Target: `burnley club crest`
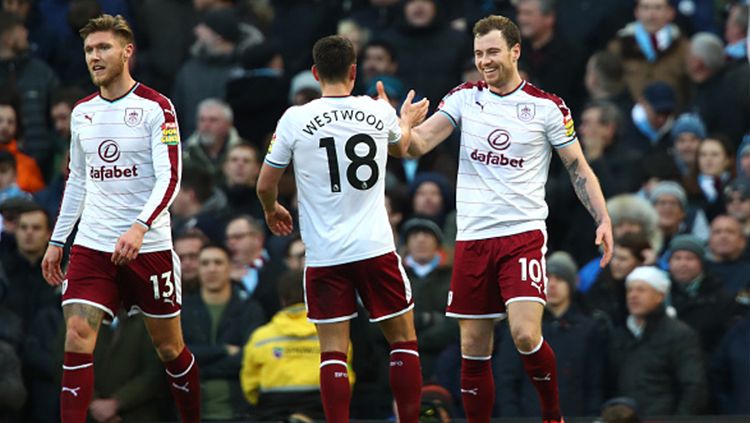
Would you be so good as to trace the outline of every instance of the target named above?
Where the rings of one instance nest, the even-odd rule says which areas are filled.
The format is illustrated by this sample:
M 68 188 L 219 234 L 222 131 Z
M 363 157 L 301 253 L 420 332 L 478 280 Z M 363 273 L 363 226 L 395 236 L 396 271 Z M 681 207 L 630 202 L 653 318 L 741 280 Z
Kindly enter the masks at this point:
M 529 122 L 534 118 L 535 114 L 535 104 L 531 103 L 518 103 L 517 106 L 517 116 L 521 121 L 525 122 Z
M 134 127 L 141 123 L 143 116 L 143 109 L 139 108 L 126 108 L 124 120 L 127 126 Z

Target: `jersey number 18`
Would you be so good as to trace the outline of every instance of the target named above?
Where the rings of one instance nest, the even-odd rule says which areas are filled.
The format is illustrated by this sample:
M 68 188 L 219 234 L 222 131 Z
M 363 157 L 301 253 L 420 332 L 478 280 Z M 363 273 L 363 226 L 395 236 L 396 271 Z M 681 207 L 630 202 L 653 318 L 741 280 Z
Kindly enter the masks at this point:
M 366 190 L 372 188 L 378 180 L 379 172 L 375 158 L 377 150 L 376 145 L 372 137 L 366 134 L 356 134 L 347 140 L 345 144 L 345 153 L 347 157 L 351 162 L 346 171 L 347 180 L 352 187 L 359 190 Z M 330 176 L 331 192 L 341 192 L 341 187 L 337 154 L 335 146 L 335 141 L 333 137 L 320 138 L 319 148 L 326 148 Z M 357 174 L 358 169 L 363 166 L 368 167 L 371 171 L 368 179 L 364 180 L 360 179 Z M 360 144 L 365 144 L 368 148 L 367 153 L 363 156 L 357 155 L 355 148 Z

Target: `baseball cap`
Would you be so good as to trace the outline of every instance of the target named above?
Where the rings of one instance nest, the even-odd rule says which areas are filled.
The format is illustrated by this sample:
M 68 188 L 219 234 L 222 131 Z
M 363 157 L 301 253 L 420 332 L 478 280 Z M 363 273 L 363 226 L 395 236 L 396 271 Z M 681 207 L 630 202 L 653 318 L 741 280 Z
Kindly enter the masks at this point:
M 657 81 L 646 86 L 643 95 L 646 100 L 657 113 L 670 113 L 674 111 L 676 107 L 676 100 L 675 93 L 671 86 L 662 81 Z

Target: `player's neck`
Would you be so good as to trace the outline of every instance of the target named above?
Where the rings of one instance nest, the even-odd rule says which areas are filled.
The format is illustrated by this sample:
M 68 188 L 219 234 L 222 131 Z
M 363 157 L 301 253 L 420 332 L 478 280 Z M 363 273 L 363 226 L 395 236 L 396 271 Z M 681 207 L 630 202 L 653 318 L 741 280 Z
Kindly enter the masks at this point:
M 110 100 L 117 99 L 124 96 L 132 89 L 136 82 L 127 72 L 123 72 L 123 74 L 108 84 L 100 86 L 100 96 L 105 99 Z
M 506 82 L 499 85 L 489 85 L 490 91 L 491 91 L 502 96 L 507 95 L 514 91 L 520 86 L 523 81 L 518 72 L 516 71 Z
M 345 97 L 351 95 L 353 84 L 348 83 L 344 82 L 330 83 L 321 82 L 321 93 L 323 97 Z

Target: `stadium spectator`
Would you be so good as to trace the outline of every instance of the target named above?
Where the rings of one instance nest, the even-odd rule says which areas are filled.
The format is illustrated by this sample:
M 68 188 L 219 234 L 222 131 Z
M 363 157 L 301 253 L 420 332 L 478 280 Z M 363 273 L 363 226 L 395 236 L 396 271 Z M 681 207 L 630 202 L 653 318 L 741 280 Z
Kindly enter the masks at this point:
M 439 354 L 448 346 L 458 341 L 458 326 L 456 321 L 445 317 L 445 303 L 449 295 L 450 281 L 452 269 L 446 262 L 446 255 L 443 249 L 443 234 L 439 227 L 431 220 L 420 218 L 414 218 L 405 222 L 401 230 L 405 244 L 404 255 L 404 268 L 411 284 L 415 306 L 414 317 L 423 376 L 423 380 L 429 381 L 434 377 L 435 367 Z
M 427 218 L 435 222 L 441 229 L 445 237 L 445 245 L 450 246 L 454 245 L 456 234 L 456 213 L 453 207 L 452 195 L 450 193 L 450 185 L 446 177 L 441 174 L 433 172 L 424 172 L 417 175 L 414 179 L 409 189 L 412 200 L 412 216 Z
M 235 120 L 235 126 L 240 137 L 252 143 L 260 149 L 265 149 L 272 135 L 275 124 L 282 115 L 289 105 L 285 94 L 289 88 L 289 80 L 285 77 L 280 42 L 274 39 L 266 39 L 261 43 L 251 47 L 242 52 L 240 59 L 242 67 L 236 69 L 230 74 L 226 89 L 226 99 L 235 115 L 242 118 Z
M 210 173 L 214 183 L 218 183 L 222 177 L 222 167 L 229 149 L 242 141 L 234 125 L 234 113 L 227 103 L 215 98 L 208 98 L 201 101 L 197 107 L 198 125 L 197 129 L 186 142 L 183 158 L 186 166 L 194 166 L 203 168 Z
M 42 173 L 35 159 L 21 151 L 18 139 L 19 127 L 17 108 L 7 102 L 0 101 L 0 151 L 5 151 L 13 155 L 15 159 L 16 169 L 16 174 L 18 186 L 24 191 L 32 193 L 36 192 L 43 188 L 45 184 Z
M 746 376 L 750 370 L 750 334 L 750 316 L 746 316 L 732 327 L 717 346 L 711 365 L 712 393 L 716 402 L 716 411 L 721 414 L 740 415 L 750 415 L 750 402 L 744 400 L 750 395 L 750 380 Z
M 94 394 L 89 409 L 90 418 L 97 423 L 116 421 L 124 423 L 133 423 L 149 421 L 159 421 L 162 417 L 161 402 L 165 399 L 167 387 L 164 382 L 162 367 L 153 351 L 153 346 L 147 331 L 140 318 L 128 316 L 125 312 L 121 312 L 111 324 L 104 327 L 98 334 L 94 357 L 94 362 L 97 367 L 94 379 Z
M 730 61 L 741 62 L 747 61 L 748 57 L 747 44 L 749 14 L 750 4 L 739 2 L 735 2 L 730 5 L 724 31 L 724 40 L 726 44 L 724 51 L 726 56 Z
M 557 14 L 555 8 L 555 0 L 521 0 L 517 2 L 517 14 L 516 18 L 522 37 L 522 54 L 519 65 L 530 74 L 530 81 L 545 91 L 552 92 L 566 100 L 566 104 L 576 113 L 581 107 L 584 95 L 583 86 L 580 76 L 583 72 L 585 63 L 584 49 L 579 45 L 571 43 L 557 27 Z
M 727 139 L 723 135 L 716 134 L 703 139 L 698 146 L 697 165 L 689 174 L 684 183 L 688 194 L 688 199 L 691 205 L 702 209 L 710 221 L 715 217 L 725 212 L 724 188 L 732 180 L 735 169 L 732 150 Z
M 3 93 L 17 96 L 20 100 L 22 113 L 17 114 L 18 126 L 23 128 L 24 150 L 45 168 L 53 153 L 52 135 L 48 126 L 47 109 L 52 93 L 58 88 L 59 82 L 57 77 L 49 66 L 40 60 L 31 56 L 29 49 L 28 31 L 18 16 L 5 11 L 0 11 L 0 86 Z M 2 143 L 6 143 L 10 140 L 3 139 Z M 37 189 L 27 188 L 32 192 Z M 15 140 L 12 144 L 15 150 Z
M 624 397 L 617 397 L 609 400 L 604 403 L 601 408 L 601 419 L 596 421 L 595 423 L 642 423 L 640 416 L 639 408 L 637 404 L 632 398 Z
M 750 89 L 750 66 L 745 62 L 732 66 L 728 66 L 724 55 L 723 44 L 717 35 L 707 33 L 698 33 L 692 37 L 687 58 L 687 71 L 693 84 L 694 97 L 691 104 L 691 108 L 700 115 L 706 126 L 708 133 L 719 132 L 726 134 L 730 140 L 730 146 L 733 150 L 739 145 L 743 135 L 750 130 L 750 122 L 747 118 L 750 113 L 750 100 L 747 94 Z
M 224 247 L 209 245 L 200 250 L 199 267 L 200 292 L 183 298 L 185 306 L 182 316 L 182 325 L 185 336 L 185 341 L 193 352 L 201 368 L 202 418 L 213 420 L 226 420 L 237 419 L 246 413 L 247 407 L 242 395 L 239 376 L 242 363 L 242 349 L 253 331 L 267 321 L 262 308 L 256 301 L 248 298 L 247 293 L 235 286 L 230 278 L 231 268 L 230 254 Z
M 627 233 L 639 233 L 644 235 L 648 240 L 652 250 L 651 256 L 646 259 L 646 264 L 652 264 L 656 259 L 654 252 L 661 250 L 663 243 L 662 236 L 658 226 L 658 215 L 652 205 L 645 199 L 633 194 L 622 194 L 608 199 L 607 206 L 613 226 L 613 234 L 616 239 Z M 587 292 L 601 271 L 599 264 L 600 257 L 597 257 L 586 263 L 579 271 L 579 282 L 578 289 L 583 293 Z
M 88 74 L 86 62 L 80 53 L 83 49 L 83 41 L 78 35 L 70 37 L 62 37 L 56 41 L 55 47 L 51 52 L 51 56 L 48 61 L 51 65 L 56 75 L 67 85 L 72 85 L 78 87 L 88 93 L 96 91 Z M 97 0 L 73 0 L 69 2 L 66 19 L 70 34 L 77 35 L 89 20 L 102 14 L 102 8 Z
M 30 199 L 31 195 L 20 188 L 17 182 L 17 164 L 13 155 L 9 152 L 0 150 L 0 204 L 10 199 L 17 198 Z
M 658 216 L 658 225 L 662 235 L 664 244 L 663 248 L 656 252 L 658 258 L 662 256 L 672 238 L 681 234 L 691 234 L 696 236 L 704 242 L 708 239 L 710 230 L 706 215 L 701 208 L 692 208 L 688 206 L 687 194 L 681 185 L 673 181 L 662 181 L 653 186 L 650 195 L 650 199 Z
M 634 106 L 631 116 L 636 129 L 635 137 L 631 141 L 631 147 L 636 148 L 644 155 L 656 152 L 665 153 L 672 147 L 670 135 L 677 109 L 675 93 L 669 84 L 662 81 L 656 81 L 646 86 L 638 103 Z
M 707 135 L 704 123 L 698 115 L 689 113 L 684 113 L 678 116 L 670 132 L 674 149 L 672 155 L 676 165 L 683 177 L 687 176 L 691 170 L 697 166 L 698 148 L 700 143 Z
M 672 282 L 671 287 L 671 305 L 677 310 L 677 317 L 693 328 L 699 336 L 704 353 L 709 358 L 729 326 L 733 323 L 732 317 L 737 314 L 734 298 L 725 291 L 722 282 L 709 273 L 706 268 L 705 248 L 703 241 L 691 235 L 680 235 L 671 240 L 669 247 L 670 253 L 668 270 Z
M 47 285 L 44 280 L 40 264 L 50 238 L 52 229 L 49 217 L 43 209 L 37 206 L 20 213 L 15 235 L 17 249 L 0 257 L 4 269 L 10 283 L 5 305 L 22 319 L 24 331 L 28 328 L 37 313 L 48 307 L 59 307 L 59 296 L 55 294 L 55 289 Z
M 604 398 L 605 364 L 606 353 L 600 348 L 606 341 L 604 330 L 597 322 L 584 314 L 575 300 L 575 289 L 577 268 L 571 256 L 564 252 L 555 252 L 546 260 L 547 283 L 547 300 L 542 327 L 545 339 L 554 349 L 558 364 L 560 405 L 562 412 L 568 415 L 594 415 L 598 410 Z M 497 389 L 497 402 L 501 417 L 527 417 L 538 416 L 540 411 L 539 403 L 534 387 L 525 376 L 522 362 L 519 358 L 507 329 L 505 329 L 500 344 L 500 351 L 495 365 L 498 376 Z
M 687 324 L 666 315 L 664 301 L 669 292 L 670 282 L 668 276 L 661 270 L 650 266 L 637 268 L 626 277 L 628 316 L 626 326 L 615 329 L 609 349 L 610 382 L 615 395 L 633 397 L 647 416 L 694 415 L 702 413 L 706 408 L 708 396 L 706 389 L 705 370 L 698 336 Z
M 621 57 L 607 50 L 594 53 L 588 60 L 586 67 L 584 78 L 584 83 L 590 99 L 593 100 L 603 100 L 608 101 L 616 105 L 622 116 L 629 116 L 634 105 L 634 101 L 628 90 L 624 80 L 624 66 Z M 632 132 L 631 124 L 626 128 L 628 133 Z
M 248 215 L 241 215 L 231 219 L 227 224 L 225 231 L 226 246 L 230 252 L 232 268 L 231 272 L 232 280 L 239 282 L 240 286 L 249 296 L 259 302 L 262 306 L 267 318 L 270 319 L 279 308 L 278 297 L 276 290 L 277 279 L 283 268 L 280 257 L 271 257 L 264 247 L 265 237 L 264 227 L 260 221 Z
M 737 219 L 742 224 L 744 236 L 750 236 L 750 178 L 744 177 L 738 177 L 729 183 L 724 190 L 724 195 L 727 214 Z
M 86 92 L 76 87 L 63 87 L 53 94 L 50 104 L 49 111 L 50 117 L 54 127 L 55 143 L 55 154 L 54 161 L 51 168 L 43 169 L 46 176 L 44 180 L 54 181 L 54 177 L 59 175 L 58 171 L 61 167 L 66 166 L 71 136 L 70 128 L 71 112 L 77 101 L 85 97 Z
M 368 86 L 375 76 L 394 76 L 397 74 L 399 65 L 395 47 L 386 41 L 376 39 L 369 42 L 363 48 L 360 62 L 358 68 L 360 72 L 361 80 L 357 84 L 361 86 Z
M 403 185 L 397 184 L 393 184 L 393 186 L 386 189 L 385 196 L 385 203 L 389 221 L 393 234 L 395 243 L 397 247 L 400 247 L 402 243 L 400 236 L 399 229 L 402 223 L 407 216 L 410 205 L 408 191 Z
M 258 178 L 261 163 L 258 149 L 253 144 L 239 143 L 229 147 L 222 167 L 223 171 L 223 183 L 222 189 L 226 196 L 228 204 L 232 214 L 248 214 L 258 219 L 264 218 L 262 208 L 255 192 L 256 183 Z
M 370 36 L 370 30 L 361 26 L 354 20 L 349 18 L 346 18 L 338 21 L 336 34 L 340 35 L 349 40 L 352 44 L 355 51 L 355 55 L 359 56 L 362 51 L 362 47 L 369 42 Z
M 747 239 L 744 234 L 742 225 L 736 218 L 726 215 L 719 215 L 711 223 L 711 231 L 708 243 L 709 263 L 709 269 L 717 278 L 723 282 L 725 290 L 734 295 L 739 291 L 750 287 L 750 261 L 744 259 L 746 253 Z
M 190 295 L 198 292 L 199 288 L 199 256 L 202 249 L 210 242 L 206 236 L 198 229 L 192 229 L 174 238 L 174 250 L 180 260 L 182 289 L 183 295 Z
M 640 99 L 647 85 L 655 81 L 664 81 L 675 91 L 676 105 L 685 105 L 688 99 L 688 78 L 685 67 L 685 62 L 688 49 L 688 41 L 677 26 L 672 24 L 676 13 L 670 0 L 636 0 L 634 13 L 636 20 L 628 24 L 617 33 L 616 38 L 609 43 L 608 50 L 620 56 L 623 61 L 625 72 L 625 81 L 633 99 Z
M 308 321 L 304 304 L 303 281 L 303 273 L 300 269 L 281 274 L 278 283 L 279 300 L 282 307 L 273 317 L 270 322 L 254 331 L 249 341 L 245 344 L 240 379 L 246 400 L 254 405 L 254 418 L 261 420 L 283 420 L 295 413 L 301 413 L 313 419 L 324 419 L 323 407 L 320 399 L 320 378 L 318 369 L 320 362 L 320 347 L 314 324 Z M 348 374 L 350 384 L 354 385 L 355 375 L 351 368 L 353 355 L 351 345 L 348 354 L 349 359 Z
M 407 0 L 402 2 L 402 15 L 392 29 L 384 30 L 381 37 L 395 47 L 399 63 L 397 72 L 407 85 L 413 87 L 417 93 L 429 99 L 434 107 L 438 105 L 440 99 L 460 80 L 462 67 L 468 47 L 468 39 L 465 33 L 453 30 L 444 19 L 443 3 L 437 0 Z
M 304 271 L 305 265 L 305 247 L 300 235 L 299 234 L 292 236 L 287 245 L 285 261 L 286 268 L 291 271 Z
M 289 101 L 291 105 L 297 106 L 306 104 L 313 100 L 321 97 L 321 91 L 318 83 L 315 79 L 311 71 L 307 70 L 298 73 L 292 78 L 289 93 Z
M 175 76 L 172 99 L 180 117 L 181 133 L 186 136 L 194 131 L 199 122 L 199 105 L 203 100 L 211 98 L 226 99 L 226 86 L 231 70 L 240 64 L 237 47 L 243 35 L 240 29 L 240 22 L 237 12 L 233 9 L 225 8 L 207 11 L 194 29 L 196 40 L 191 49 L 191 58 L 183 64 Z
M 585 294 L 584 303 L 591 312 L 603 312 L 609 319 L 613 326 L 624 326 L 628 315 L 626 300 L 625 279 L 635 268 L 644 265 L 651 257 L 651 247 L 648 239 L 641 233 L 625 233 L 615 239 L 612 259 L 609 265 L 600 273 L 591 287 Z
M 208 171 L 201 167 L 186 164 L 183 168 L 183 176 L 180 188 L 172 204 L 171 210 L 173 222 L 173 233 L 178 236 L 193 228 L 200 229 L 212 242 L 220 242 L 223 238 L 224 217 L 227 211 L 227 199 L 225 193 L 215 186 Z

